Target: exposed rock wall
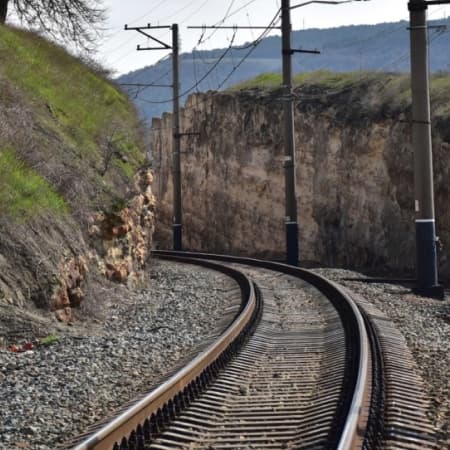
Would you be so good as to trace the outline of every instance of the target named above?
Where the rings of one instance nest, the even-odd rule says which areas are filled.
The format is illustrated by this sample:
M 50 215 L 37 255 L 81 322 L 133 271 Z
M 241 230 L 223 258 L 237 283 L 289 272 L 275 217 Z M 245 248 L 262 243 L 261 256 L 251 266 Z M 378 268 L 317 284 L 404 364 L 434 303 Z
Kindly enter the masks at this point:
M 374 82 L 361 82 L 349 89 L 342 89 L 330 96 L 327 87 L 311 84 L 298 89 L 299 100 L 295 109 L 297 164 L 297 184 L 300 254 L 302 260 L 310 260 L 334 266 L 395 268 L 402 271 L 414 268 L 413 154 L 410 139 L 408 81 L 388 78 Z M 210 93 L 191 95 L 182 114 L 182 132 L 200 132 L 200 136 L 182 137 L 182 171 L 184 246 L 191 249 L 263 256 L 281 256 L 284 251 L 284 185 L 282 119 L 282 104 L 280 93 L 275 91 L 249 90 L 235 93 Z M 155 192 L 159 202 L 158 221 L 155 239 L 161 247 L 171 247 L 172 186 L 171 171 L 171 114 L 166 114 L 160 119 L 154 119 L 152 147 L 156 173 Z M 450 245 L 449 173 L 450 169 L 450 120 L 437 106 L 433 111 L 438 126 L 433 129 L 437 230 L 446 250 Z M 445 250 L 439 254 L 441 273 L 450 276 L 450 268 Z
M 93 309 L 101 309 L 99 292 L 107 279 L 133 288 L 144 278 L 145 266 L 152 244 L 155 199 L 152 193 L 152 173 L 147 169 L 143 169 L 135 175 L 135 182 L 126 205 L 116 212 L 101 210 L 91 213 L 82 230 L 68 217 L 60 221 L 50 216 L 37 218 L 30 222 L 14 224 L 0 221 L 0 247 L 4 253 L 0 253 L 0 302 L 27 308 L 30 300 L 41 309 L 53 311 L 57 319 L 64 322 L 70 322 L 74 319 L 76 311 L 87 298 Z M 24 237 L 20 242 L 15 239 L 18 234 Z
M 148 170 L 142 170 L 135 177 L 134 195 L 129 202 L 127 206 L 116 213 L 97 213 L 91 216 L 90 221 L 89 234 L 100 242 L 100 251 L 93 256 L 98 259 L 98 265 L 102 274 L 112 281 L 132 284 L 141 279 L 143 275 L 143 270 L 151 248 L 154 225 L 154 212 L 155 200 L 152 191 L 153 174 Z
M 154 212 L 155 200 L 152 191 L 153 174 L 147 169 L 143 169 L 136 174 L 131 198 L 124 208 L 115 213 L 102 211 L 91 214 L 88 220 L 87 240 L 80 236 L 84 249 L 79 256 L 62 259 L 55 275 L 55 281 L 52 286 L 53 292 L 51 296 L 50 308 L 54 311 L 58 320 L 69 323 L 73 318 L 73 308 L 79 307 L 86 295 L 85 289 L 86 279 L 91 269 L 112 281 L 124 284 L 133 287 L 144 279 L 145 265 L 151 249 L 154 226 Z

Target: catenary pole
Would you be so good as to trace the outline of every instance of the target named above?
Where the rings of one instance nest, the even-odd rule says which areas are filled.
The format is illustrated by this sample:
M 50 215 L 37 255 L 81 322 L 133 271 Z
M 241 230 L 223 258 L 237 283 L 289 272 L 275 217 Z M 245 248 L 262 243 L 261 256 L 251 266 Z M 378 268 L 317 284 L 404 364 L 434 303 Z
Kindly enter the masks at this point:
M 435 219 L 433 183 L 433 173 L 431 127 L 429 87 L 429 70 L 426 16 L 427 2 L 420 0 L 411 0 L 408 5 L 410 13 L 411 78 L 412 96 L 412 142 L 414 153 L 414 183 L 415 205 L 416 251 L 416 286 L 415 291 L 419 294 L 443 299 L 444 292 L 442 287 L 438 283 Z
M 173 203 L 174 207 L 173 228 L 173 248 L 178 251 L 182 251 L 182 207 L 181 184 L 181 170 L 180 151 L 181 147 L 180 122 L 180 110 L 179 105 L 180 101 L 179 94 L 179 48 L 178 25 L 173 23 L 172 28 L 172 49 L 173 79 L 173 169 Z
M 180 133 L 180 109 L 179 105 L 180 101 L 179 64 L 179 41 L 178 24 L 153 26 L 149 23 L 147 26 L 131 27 L 125 26 L 125 30 L 133 30 L 138 32 L 148 38 L 154 44 L 155 42 L 157 46 L 142 47 L 138 45 L 136 50 L 172 50 L 172 70 L 173 74 L 172 85 L 159 85 L 162 87 L 172 87 L 173 91 L 173 124 L 172 157 L 173 197 L 173 248 L 178 251 L 182 250 L 182 206 L 181 183 L 181 168 L 180 153 L 181 144 L 180 140 L 183 135 L 198 134 L 196 133 Z M 172 31 L 172 46 L 150 34 L 151 30 L 158 29 L 169 29 Z M 136 83 L 129 83 L 128 85 L 137 87 L 144 86 L 152 86 L 152 84 L 147 85 Z
M 298 266 L 298 254 L 299 250 L 298 239 L 297 207 L 296 190 L 295 155 L 294 114 L 294 105 L 292 93 L 292 62 L 291 33 L 291 25 L 290 0 L 282 0 L 281 10 L 282 46 L 282 64 L 284 95 L 285 98 L 283 111 L 284 117 L 284 146 L 285 154 L 284 158 L 285 180 L 285 207 L 286 257 L 287 263 L 294 266 Z

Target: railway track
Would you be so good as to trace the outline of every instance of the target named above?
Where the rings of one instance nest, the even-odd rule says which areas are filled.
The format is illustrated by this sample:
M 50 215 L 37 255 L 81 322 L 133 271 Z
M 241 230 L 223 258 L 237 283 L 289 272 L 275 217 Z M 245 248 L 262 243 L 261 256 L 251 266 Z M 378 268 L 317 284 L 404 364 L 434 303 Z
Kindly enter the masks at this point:
M 122 450 L 179 449 L 355 449 L 439 449 L 434 440 L 434 431 L 428 424 L 425 414 L 427 403 L 421 386 L 412 369 L 412 359 L 405 352 L 401 337 L 386 319 L 367 302 L 341 287 L 309 271 L 271 262 L 220 256 L 157 251 L 154 256 L 182 262 L 206 266 L 226 273 L 239 283 L 242 296 L 241 306 L 232 323 L 219 338 L 189 363 L 150 393 L 120 412 L 108 422 L 95 427 L 67 447 L 75 450 L 96 449 Z

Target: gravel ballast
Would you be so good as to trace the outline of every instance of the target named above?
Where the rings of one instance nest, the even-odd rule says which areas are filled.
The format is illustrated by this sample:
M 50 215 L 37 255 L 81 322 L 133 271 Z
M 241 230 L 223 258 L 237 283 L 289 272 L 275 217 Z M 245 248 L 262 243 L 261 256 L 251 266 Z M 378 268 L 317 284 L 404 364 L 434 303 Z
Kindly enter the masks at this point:
M 405 338 L 406 342 L 414 357 L 420 375 L 425 383 L 427 390 L 426 394 L 431 402 L 429 417 L 432 424 L 437 428 L 442 445 L 442 450 L 450 449 L 450 292 L 446 292 L 444 301 L 421 297 L 413 294 L 410 287 L 399 284 L 357 282 L 347 280 L 351 278 L 365 278 L 360 273 L 339 269 L 315 269 L 314 271 L 328 278 L 348 287 L 354 292 L 360 294 L 388 317 L 395 325 Z
M 82 432 L 86 427 L 146 390 L 208 335 L 214 330 L 226 307 L 237 302 L 236 293 L 237 284 L 227 276 L 194 266 L 158 261 L 152 261 L 150 288 L 132 294 L 124 288 L 117 287 L 123 297 L 120 301 L 106 302 L 102 320 L 96 319 L 86 324 L 63 328 L 59 324 L 41 322 L 37 328 L 39 335 L 34 334 L 21 324 L 17 332 L 22 338 L 15 342 L 19 345 L 51 333 L 58 333 L 58 342 L 48 346 L 37 346 L 32 351 L 13 353 L 6 347 L 12 343 L 13 330 L 0 330 L 4 343 L 0 350 L 0 448 L 11 450 L 26 448 L 40 450 L 54 449 L 69 438 Z
M 225 276 L 209 270 L 167 262 L 152 261 L 151 287 L 132 294 L 122 286 L 114 287 L 115 293 L 122 300 L 106 302 L 102 316 L 68 327 L 40 317 L 29 317 L 29 321 L 15 323 L 7 308 L 0 307 L 0 449 L 14 450 L 26 448 L 40 450 L 54 449 L 60 444 L 144 391 L 168 371 L 207 335 L 214 329 L 227 306 L 236 301 L 236 283 Z M 363 296 L 389 317 L 403 334 L 415 358 L 420 374 L 425 382 L 432 405 L 430 419 L 440 432 L 444 448 L 450 448 L 450 293 L 441 301 L 424 298 L 412 294 L 410 288 L 394 284 L 347 281 L 346 278 L 362 278 L 360 273 L 338 269 L 314 269 L 319 273 L 344 285 Z M 51 346 L 40 346 L 29 352 L 13 353 L 5 348 L 12 343 L 20 344 L 52 333 L 58 334 L 59 341 Z

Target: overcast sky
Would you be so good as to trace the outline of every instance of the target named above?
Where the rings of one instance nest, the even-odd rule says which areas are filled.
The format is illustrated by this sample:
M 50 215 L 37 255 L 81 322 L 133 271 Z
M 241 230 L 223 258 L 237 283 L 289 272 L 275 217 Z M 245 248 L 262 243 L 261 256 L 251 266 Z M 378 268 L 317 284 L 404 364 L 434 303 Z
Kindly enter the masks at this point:
M 108 9 L 108 20 L 103 43 L 99 48 L 98 59 L 106 67 L 115 71 L 117 75 L 152 64 L 166 55 L 168 51 L 136 51 L 136 45 L 146 46 L 148 43 L 146 38 L 135 31 L 124 31 L 124 25 L 134 26 L 153 25 L 169 25 L 177 22 L 180 28 L 181 52 L 187 52 L 197 45 L 203 31 L 187 29 L 187 26 L 195 26 L 221 24 L 225 25 L 264 26 L 270 23 L 280 6 L 280 0 L 126 0 L 103 0 Z M 392 22 L 408 19 L 407 0 L 370 0 L 339 5 L 313 4 L 292 10 L 292 19 L 293 29 L 314 28 L 328 28 L 356 24 L 373 24 L 383 22 Z M 222 48 L 229 45 L 234 31 L 217 31 L 196 48 L 200 49 Z M 243 30 L 237 32 L 234 43 L 239 44 L 254 40 L 262 30 L 249 31 Z M 429 7 L 429 17 L 436 19 L 446 16 L 447 12 L 445 5 Z M 154 36 L 170 44 L 171 37 L 170 30 L 154 30 Z M 291 6 L 304 2 L 291 0 Z M 206 31 L 205 38 L 209 36 L 212 31 Z M 305 43 L 306 47 L 315 43 Z M 449 12 L 450 6 L 446 5 Z

